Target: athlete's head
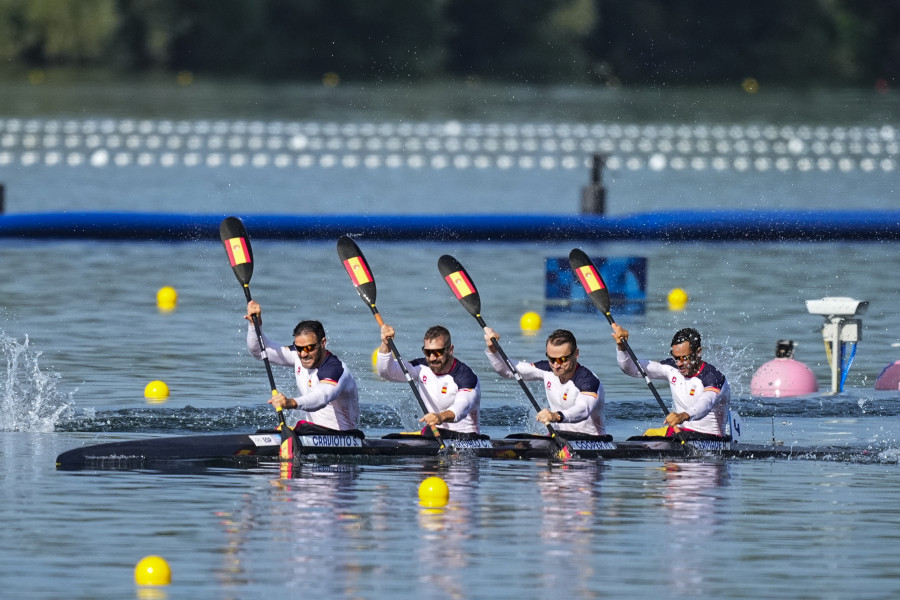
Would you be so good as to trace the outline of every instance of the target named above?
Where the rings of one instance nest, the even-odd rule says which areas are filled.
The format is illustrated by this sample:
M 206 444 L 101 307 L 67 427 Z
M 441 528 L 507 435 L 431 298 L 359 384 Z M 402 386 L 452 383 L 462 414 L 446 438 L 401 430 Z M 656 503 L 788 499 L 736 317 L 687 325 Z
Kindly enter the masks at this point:
M 326 356 L 326 346 L 327 342 L 324 329 L 322 325 L 319 321 L 311 320 L 304 320 L 297 324 L 293 331 L 294 341 L 294 348 L 300 358 L 302 366 L 308 369 L 320 366 Z
M 437 374 L 445 374 L 453 364 L 453 347 L 449 330 L 441 325 L 436 325 L 429 328 L 424 335 L 424 341 L 422 350 L 431 370 Z
M 701 357 L 702 350 L 700 333 L 695 328 L 683 328 L 677 332 L 673 337 L 671 347 L 671 354 L 680 372 L 686 376 L 691 376 L 696 374 L 702 362 Z
M 571 379 L 576 369 L 577 364 L 578 352 L 577 344 L 575 336 L 568 330 L 559 329 L 554 331 L 548 336 L 546 344 L 546 356 L 555 375 L 560 378 L 561 382 L 565 383 Z

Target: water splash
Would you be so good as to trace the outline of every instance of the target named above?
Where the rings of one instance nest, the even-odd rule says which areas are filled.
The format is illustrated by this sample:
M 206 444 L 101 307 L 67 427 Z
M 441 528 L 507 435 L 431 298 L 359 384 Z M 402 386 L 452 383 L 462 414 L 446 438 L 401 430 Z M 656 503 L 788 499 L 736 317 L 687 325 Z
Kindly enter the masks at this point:
M 0 351 L 5 358 L 7 366 L 5 380 L 1 381 L 2 393 L 0 400 L 0 431 L 50 432 L 54 430 L 57 423 L 60 419 L 72 412 L 73 401 L 70 393 L 59 392 L 56 388 L 61 376 L 54 372 L 46 373 L 40 369 L 38 360 L 42 352 L 30 349 L 28 336 L 22 343 L 0 331 Z

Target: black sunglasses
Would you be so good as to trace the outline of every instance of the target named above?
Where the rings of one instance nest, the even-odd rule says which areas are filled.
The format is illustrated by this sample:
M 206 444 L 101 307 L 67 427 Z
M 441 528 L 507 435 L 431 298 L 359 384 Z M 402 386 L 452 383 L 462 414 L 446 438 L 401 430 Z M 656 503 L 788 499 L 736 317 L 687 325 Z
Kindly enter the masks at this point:
M 449 346 L 441 348 L 431 349 L 425 348 L 423 345 L 422 351 L 426 356 L 434 354 L 437 357 L 442 357 L 449 348 Z
M 570 360 L 574 353 L 574 352 L 567 355 L 556 357 L 552 357 L 546 354 L 545 355 L 550 363 L 560 364 L 561 365 L 566 364 Z
M 298 354 L 305 351 L 307 354 L 313 351 L 319 346 L 320 342 L 315 343 L 302 346 L 297 346 L 296 344 L 293 346 Z
M 677 356 L 673 353 L 670 353 L 673 359 L 677 362 L 687 362 L 692 360 L 696 357 L 694 351 L 683 356 Z

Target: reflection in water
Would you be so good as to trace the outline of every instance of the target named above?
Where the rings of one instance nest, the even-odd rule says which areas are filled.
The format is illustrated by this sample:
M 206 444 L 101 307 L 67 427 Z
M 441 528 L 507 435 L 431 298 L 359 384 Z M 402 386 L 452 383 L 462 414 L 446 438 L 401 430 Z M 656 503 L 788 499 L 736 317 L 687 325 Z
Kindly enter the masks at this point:
M 417 556 L 419 560 L 417 578 L 425 597 L 450 598 L 467 598 L 465 572 L 473 564 L 465 548 L 466 540 L 470 539 L 476 522 L 475 515 L 479 506 L 479 499 L 476 493 L 480 472 L 480 460 L 454 460 L 436 469 L 423 472 L 421 479 L 431 476 L 441 477 L 447 484 L 449 491 L 449 502 L 445 508 L 432 508 L 420 507 L 418 517 L 421 533 L 418 540 Z
M 356 496 L 356 483 L 361 470 L 359 464 L 294 464 L 291 479 L 280 478 L 269 481 L 277 490 L 267 497 L 273 503 L 268 506 L 271 511 L 284 517 L 280 531 L 271 532 L 272 520 L 258 514 L 260 497 L 248 494 L 243 499 L 246 505 L 232 513 L 220 513 L 221 521 L 228 535 L 228 544 L 220 574 L 224 589 L 239 589 L 248 584 L 254 569 L 244 564 L 254 562 L 253 549 L 259 542 L 259 536 L 263 536 L 279 546 L 287 549 L 287 554 L 277 553 L 274 559 L 284 566 L 284 576 L 295 581 L 316 579 L 321 582 L 322 574 L 339 572 L 343 575 L 327 582 L 328 588 L 343 597 L 360 596 L 360 578 L 352 575 L 361 573 L 361 568 L 351 558 L 359 554 L 335 552 L 362 527 L 361 518 L 353 509 Z
M 551 590 L 560 597 L 595 598 L 601 597 L 600 591 L 592 590 L 589 582 L 593 579 L 597 548 L 594 538 L 597 503 L 600 497 L 602 476 L 606 464 L 599 461 L 586 462 L 574 462 L 562 465 L 550 464 L 536 476 L 542 504 L 541 536 L 547 549 L 548 564 L 558 566 L 540 567 L 542 590 Z
M 663 474 L 663 505 L 667 513 L 668 523 L 673 526 L 674 535 L 665 554 L 671 560 L 666 566 L 668 578 L 676 592 L 703 596 L 705 584 L 710 574 L 711 565 L 693 559 L 696 547 L 712 544 L 721 530 L 721 516 L 720 495 L 715 490 L 728 484 L 729 476 L 727 462 L 667 462 L 661 467 Z

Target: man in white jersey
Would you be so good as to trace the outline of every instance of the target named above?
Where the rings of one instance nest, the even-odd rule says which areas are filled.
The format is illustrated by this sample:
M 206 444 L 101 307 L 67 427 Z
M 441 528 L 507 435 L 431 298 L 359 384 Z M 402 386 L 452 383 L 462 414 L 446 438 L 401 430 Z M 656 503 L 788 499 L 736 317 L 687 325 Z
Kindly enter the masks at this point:
M 575 337 L 570 331 L 559 329 L 549 335 L 546 342 L 546 359 L 531 363 L 521 361 L 515 364 L 516 369 L 524 380 L 542 380 L 550 407 L 537 413 L 537 420 L 544 424 L 554 424 L 554 428 L 561 432 L 573 432 L 593 436 L 605 436 L 604 411 L 604 389 L 596 375 L 578 362 L 579 351 Z M 497 351 L 492 339 L 500 339 L 498 334 L 491 328 L 485 327 L 486 354 L 493 369 L 502 377 L 511 378 L 515 376 Z
M 641 361 L 641 365 L 650 379 L 665 379 L 669 383 L 674 403 L 674 411 L 666 415 L 665 422 L 667 427 L 665 435 L 671 436 L 680 431 L 694 432 L 708 436 L 725 436 L 728 419 L 728 406 L 730 399 L 730 387 L 725 377 L 718 369 L 702 360 L 701 336 L 695 328 L 684 328 L 675 333 L 671 343 L 671 357 L 660 361 Z M 613 336 L 618 345 L 617 362 L 623 372 L 633 377 L 643 377 L 625 349 L 629 334 L 627 330 L 617 324 L 612 324 Z
M 263 334 L 266 355 L 271 364 L 293 368 L 300 395 L 294 399 L 279 393 L 267 401 L 274 406 L 286 409 L 300 409 L 307 412 L 311 423 L 334 430 L 349 430 L 358 428 L 359 406 L 357 384 L 347 365 L 326 349 L 327 340 L 321 322 L 309 320 L 300 322 L 293 331 L 293 344 L 289 346 L 276 345 Z M 247 337 L 248 350 L 255 358 L 262 360 L 263 356 L 252 320 L 255 314 L 261 326 L 261 306 L 255 301 L 249 301 L 245 318 L 250 321 Z
M 467 365 L 454 357 L 450 333 L 444 326 L 436 325 L 426 330 L 422 351 L 425 356 L 405 363 L 411 377 L 415 380 L 423 401 L 429 412 L 418 420 L 430 427 L 435 426 L 454 432 L 466 434 L 478 434 L 481 389 L 477 376 Z M 378 374 L 389 381 L 402 382 L 407 381 L 400 366 L 390 349 L 387 341 L 394 337 L 395 331 L 390 325 L 384 324 L 381 329 L 382 342 L 377 354 L 376 365 Z

